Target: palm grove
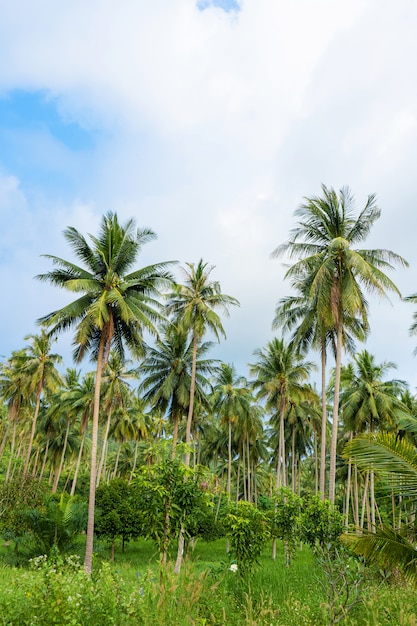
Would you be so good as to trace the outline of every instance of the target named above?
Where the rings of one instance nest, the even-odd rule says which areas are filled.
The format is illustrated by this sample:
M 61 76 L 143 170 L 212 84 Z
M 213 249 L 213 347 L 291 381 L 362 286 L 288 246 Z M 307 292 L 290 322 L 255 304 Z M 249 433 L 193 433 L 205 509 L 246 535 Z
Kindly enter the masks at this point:
M 288 241 L 277 247 L 273 255 L 291 261 L 286 275 L 292 294 L 277 303 L 273 324 L 277 336 L 253 354 L 249 381 L 239 374 L 232 363 L 221 363 L 209 357 L 212 340 L 226 338 L 222 320 L 239 301 L 223 292 L 212 267 L 202 260 L 182 267 L 182 282 L 173 281 L 174 261 L 161 262 L 138 269 L 138 257 L 144 245 L 156 237 L 150 229 L 138 229 L 132 219 L 121 225 L 116 214 L 108 213 L 102 219 L 98 235 L 86 237 L 70 226 L 63 234 L 77 262 L 48 255 L 52 269 L 36 278 L 72 293 L 69 304 L 40 318 L 40 334 L 26 337 L 27 345 L 11 354 L 1 365 L 0 391 L 2 399 L 0 454 L 3 485 L 28 478 L 47 484 L 52 493 L 82 494 L 88 500 L 85 569 L 91 573 L 95 524 L 96 495 L 104 484 L 141 482 L 147 494 L 143 504 L 147 508 L 157 472 L 180 470 L 179 485 L 184 503 L 191 501 L 192 472 L 199 472 L 199 497 L 211 497 L 217 509 L 245 500 L 256 507 L 283 488 L 298 494 L 320 494 L 343 512 L 346 527 L 353 528 L 348 539 L 361 554 L 385 554 L 413 572 L 414 505 L 417 499 L 416 463 L 417 399 L 410 393 L 405 382 L 392 378 L 393 362 L 378 363 L 366 350 L 356 352 L 356 343 L 364 340 L 370 332 L 367 295 L 401 295 L 388 274 L 397 266 L 408 265 L 402 257 L 388 250 L 360 248 L 381 214 L 372 194 L 358 215 L 348 187 L 337 192 L 323 185 L 320 197 L 307 197 L 295 213 L 297 223 Z M 51 351 L 56 337 L 67 331 L 72 333 L 75 366 L 88 357 L 95 369 L 84 374 L 74 366 L 63 371 L 61 357 Z M 160 541 L 165 558 L 175 503 L 166 498 Z M 179 561 L 182 553 L 187 510 L 185 503 L 177 527 Z M 322 374 L 319 394 L 309 379 L 318 362 Z M 407 298 L 417 304 L 417 293 Z

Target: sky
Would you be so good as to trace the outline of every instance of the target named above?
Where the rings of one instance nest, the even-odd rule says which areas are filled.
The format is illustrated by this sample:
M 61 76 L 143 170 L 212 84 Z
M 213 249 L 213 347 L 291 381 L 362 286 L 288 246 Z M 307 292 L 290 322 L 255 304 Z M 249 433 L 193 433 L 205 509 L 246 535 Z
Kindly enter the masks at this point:
M 234 365 L 244 375 L 256 351 L 275 336 L 271 326 L 278 300 L 291 293 L 282 260 L 270 258 L 272 250 L 287 240 L 297 221 L 293 214 L 304 198 L 320 194 L 322 183 L 337 190 L 347 184 L 355 195 L 357 211 L 364 207 L 369 194 L 376 193 L 381 215 L 364 246 L 391 249 L 409 261 L 409 267 L 389 274 L 404 296 L 417 293 L 417 190 L 415 172 L 417 160 L 417 4 L 412 0 L 315 0 L 198 0 L 37 0 L 0 0 L 0 275 L 2 290 L 0 358 L 25 345 L 25 335 L 40 332 L 35 320 L 67 302 L 65 294 L 33 277 L 52 268 L 44 253 L 68 258 L 70 253 L 62 233 L 68 225 L 95 235 L 102 215 L 113 210 L 123 222 L 133 216 L 138 226 L 154 229 L 158 239 L 146 245 L 139 258 L 140 265 L 161 261 L 196 262 L 201 258 L 214 267 L 212 277 L 220 282 L 223 291 L 241 301 L 224 322 L 227 338 L 211 354 Z M 414 393 L 417 386 L 417 358 L 413 354 L 417 339 L 408 333 L 416 307 L 392 295 L 390 303 L 369 298 L 371 334 L 364 346 L 380 361 L 393 361 L 398 367 L 391 375 L 406 380 Z M 71 366 L 70 333 L 53 346 Z

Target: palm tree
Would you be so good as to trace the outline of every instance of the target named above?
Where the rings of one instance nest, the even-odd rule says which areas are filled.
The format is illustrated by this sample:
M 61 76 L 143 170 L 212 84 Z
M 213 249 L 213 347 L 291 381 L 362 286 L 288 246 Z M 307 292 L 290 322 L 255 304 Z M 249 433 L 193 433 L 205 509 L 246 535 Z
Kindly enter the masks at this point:
M 365 433 L 356 437 L 346 445 L 344 455 L 346 459 L 351 458 L 363 469 L 367 471 L 373 470 L 378 474 L 380 487 L 388 494 L 393 490 L 396 496 L 409 501 L 411 510 L 414 511 L 417 503 L 417 449 L 412 441 L 393 432 Z M 405 525 L 400 528 L 391 527 L 387 522 L 383 525 L 369 532 L 352 533 L 346 534 L 346 540 L 353 548 L 356 553 L 365 556 L 370 563 L 375 562 L 385 567 L 400 568 L 406 576 L 413 580 L 417 580 L 416 537 L 415 524 Z M 410 417 L 406 420 L 402 420 L 402 425 L 415 436 L 417 432 L 417 421 L 414 417 Z
M 162 334 L 155 342 L 154 347 L 148 347 L 145 358 L 140 365 L 140 369 L 142 377 L 140 389 L 144 396 L 144 400 L 150 402 L 153 407 L 167 414 L 173 426 L 172 456 L 175 456 L 179 424 L 182 417 L 186 414 L 190 403 L 191 375 L 193 367 L 193 345 L 188 333 L 183 327 L 173 324 L 167 324 L 162 327 Z M 195 380 L 194 393 L 200 403 L 207 404 L 205 389 L 208 385 L 207 374 L 211 374 L 216 370 L 217 361 L 202 358 L 212 346 L 212 342 L 198 343 L 195 368 Z
M 378 429 L 389 430 L 396 426 L 401 418 L 408 417 L 409 413 L 406 407 L 399 398 L 400 393 L 404 392 L 406 388 L 406 382 L 397 379 L 383 380 L 390 369 L 395 368 L 395 364 L 391 362 L 376 363 L 374 356 L 364 350 L 355 356 L 351 367 L 343 369 L 343 373 L 341 400 L 342 415 L 344 426 L 354 433 L 368 432 L 373 433 Z M 369 475 L 371 506 L 371 526 L 375 528 L 375 502 L 374 473 L 371 468 Z M 349 496 L 349 488 L 347 494 L 347 504 Z M 346 506 L 346 515 L 349 510 Z
M 69 410 L 75 412 L 78 416 L 79 425 L 80 443 L 78 450 L 78 455 L 72 483 L 70 495 L 74 495 L 78 478 L 79 471 L 84 451 L 89 421 L 92 419 L 94 413 L 95 399 L 95 376 L 93 372 L 87 372 L 82 379 L 69 394 L 68 400 Z
M 272 328 L 281 328 L 284 332 L 293 330 L 291 340 L 303 355 L 311 348 L 318 350 L 321 358 L 321 434 L 319 490 L 321 497 L 325 498 L 326 476 L 326 455 L 328 424 L 327 388 L 326 378 L 327 356 L 329 348 L 336 357 L 336 332 L 332 324 L 331 312 L 327 310 L 321 310 L 318 292 L 311 296 L 311 287 L 310 282 L 315 272 L 307 273 L 303 276 L 297 275 L 292 281 L 291 286 L 299 295 L 282 298 L 278 304 Z M 342 340 L 344 348 L 351 353 L 354 353 L 354 337 L 360 340 L 364 339 L 366 335 L 364 327 L 360 320 L 354 317 L 350 319 L 346 314 Z
M 24 339 L 32 341 L 26 349 L 26 359 L 23 367 L 30 378 L 29 383 L 29 391 L 35 394 L 35 407 L 25 463 L 24 470 L 24 475 L 27 475 L 36 428 L 42 394 L 45 390 L 50 393 L 54 393 L 61 384 L 61 377 L 55 365 L 62 363 L 62 357 L 58 354 L 51 354 L 50 350 L 53 340 L 44 329 L 39 335 L 30 335 Z
M 120 224 L 116 214 L 109 213 L 103 216 L 98 237 L 90 236 L 91 244 L 73 227 L 66 228 L 64 235 L 75 255 L 84 264 L 80 266 L 55 256 L 46 255 L 57 268 L 38 277 L 38 279 L 82 295 L 68 305 L 41 318 L 39 322 L 52 329 L 50 333 L 53 337 L 65 330 L 75 327 L 74 346 L 74 359 L 79 363 L 87 353 L 96 361 L 95 387 L 91 455 L 89 502 L 85 563 L 86 572 L 91 572 L 93 543 L 97 448 L 101 383 L 102 373 L 113 347 L 123 360 L 125 353 L 125 345 L 137 356 L 142 355 L 144 330 L 157 334 L 155 323 L 161 319 L 161 306 L 158 300 L 159 288 L 170 283 L 171 277 L 167 270 L 167 263 L 159 263 L 128 273 L 136 261 L 138 254 L 145 243 L 155 238 L 154 232 L 149 229 L 136 229 L 132 218 L 124 225 Z
M 273 412 L 278 410 L 279 418 L 279 433 L 277 463 L 276 487 L 286 486 L 285 449 L 285 434 L 284 421 L 290 399 L 296 395 L 301 393 L 304 385 L 314 366 L 313 362 L 305 361 L 292 343 L 286 344 L 283 339 L 274 338 L 263 350 L 258 349 L 254 353 L 257 357 L 257 363 L 249 365 L 251 374 L 256 377 L 253 383 L 254 388 L 258 390 L 258 396 L 266 400 L 266 409 Z
M 231 487 L 232 454 L 232 426 L 241 421 L 249 414 L 250 408 L 250 402 L 252 398 L 245 378 L 237 375 L 234 365 L 222 363 L 218 374 L 214 382 L 213 396 L 212 399 L 213 412 L 219 416 L 223 425 L 227 425 L 228 431 L 228 469 L 227 492 L 229 501 L 230 501 Z
M 369 328 L 367 312 L 368 308 L 363 289 L 385 298 L 388 290 L 400 295 L 399 290 L 383 271 L 387 269 L 393 269 L 394 264 L 408 265 L 402 257 L 387 250 L 376 249 L 372 250 L 354 249 L 353 246 L 364 240 L 381 213 L 375 202 L 375 195 L 369 195 L 366 204 L 356 219 L 354 215 L 354 197 L 346 186 L 338 194 L 332 189 L 322 185 L 322 197 L 308 197 L 295 213 L 300 219 L 297 226 L 292 232 L 290 241 L 276 248 L 273 254 L 278 257 L 285 252 L 298 261 L 287 270 L 286 277 L 297 281 L 309 276 L 309 300 L 317 299 L 317 314 L 325 321 L 326 327 L 335 329 L 336 345 L 336 356 L 332 436 L 330 453 L 329 498 L 334 503 L 335 484 L 341 360 L 346 317 L 359 319 L 365 331 Z
M 210 330 L 218 340 L 226 335 L 217 311 L 219 310 L 228 316 L 228 307 L 232 305 L 238 306 L 239 302 L 234 298 L 222 293 L 219 282 L 210 280 L 210 275 L 214 268 L 201 260 L 197 264 L 187 263 L 184 272 L 185 283 L 176 285 L 169 298 L 168 311 L 174 315 L 176 323 L 186 330 L 191 332 L 192 342 L 192 366 L 190 386 L 190 395 L 186 428 L 186 439 L 187 449 L 185 461 L 186 465 L 190 465 L 190 452 L 191 432 L 193 416 L 195 392 L 198 346 L 206 332 Z
M 127 407 L 131 390 L 127 381 L 138 377 L 138 371 L 133 369 L 128 370 L 118 354 L 112 350 L 109 356 L 108 362 L 104 372 L 102 381 L 104 388 L 102 399 L 102 406 L 104 411 L 107 415 L 107 419 L 102 438 L 102 445 L 101 456 L 97 476 L 96 486 L 98 487 L 102 476 L 105 472 L 105 463 L 107 452 L 108 440 L 113 412 L 118 409 Z
M 13 456 L 17 425 L 21 408 L 28 403 L 28 378 L 27 374 L 24 370 L 24 365 L 27 359 L 27 354 L 25 349 L 12 352 L 12 355 L 2 365 L 0 372 L 0 397 L 5 402 L 8 409 L 8 416 L 6 429 L 0 447 L 0 458 L 2 457 L 7 441 L 10 429 L 12 427 L 11 456 Z

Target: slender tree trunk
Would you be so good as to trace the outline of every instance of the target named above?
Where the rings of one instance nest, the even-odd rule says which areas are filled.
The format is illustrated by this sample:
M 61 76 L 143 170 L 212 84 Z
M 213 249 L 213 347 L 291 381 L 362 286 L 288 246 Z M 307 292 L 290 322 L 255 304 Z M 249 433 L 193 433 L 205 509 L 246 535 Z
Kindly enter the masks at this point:
M 46 444 L 42 465 L 39 480 L 40 481 L 42 480 L 46 465 L 47 461 L 49 448 L 50 438 L 50 432 L 48 429 L 47 436 Z
M 242 450 L 239 460 L 239 462 L 242 468 L 243 493 L 243 499 L 248 502 L 248 485 L 246 471 L 246 458 L 245 445 L 243 440 L 241 443 L 241 452 Z
M 77 462 L 72 483 L 70 495 L 73 496 L 75 492 L 76 485 L 79 471 L 79 467 L 80 467 L 83 450 L 85 440 L 86 432 L 86 428 L 83 434 L 81 441 L 78 455 Z
M 0 458 L 2 458 L 7 440 L 8 440 L 9 433 L 12 421 L 11 418 L 10 413 L 9 416 L 4 434 L 0 447 Z
M 15 444 L 16 438 L 16 429 L 17 427 L 16 420 L 13 425 L 12 437 L 10 450 L 10 454 L 6 475 L 5 482 L 9 481 L 10 476 L 11 468 L 14 455 Z
M 228 503 L 230 503 L 231 493 L 231 480 L 232 458 L 232 426 L 230 417 L 229 415 L 228 426 L 228 472 L 227 485 Z
M 92 432 L 91 455 L 90 480 L 87 530 L 85 560 L 84 565 L 86 573 L 91 573 L 92 569 L 93 542 L 94 532 L 95 497 L 96 487 L 96 470 L 97 448 L 98 435 L 100 396 L 104 349 L 105 343 L 105 334 L 102 329 L 98 353 L 95 386 L 93 417 Z
M 327 428 L 327 403 L 326 380 L 326 374 L 327 358 L 325 341 L 323 339 L 321 349 L 321 366 L 322 370 L 321 375 L 321 391 L 322 413 L 321 433 L 320 468 L 320 483 L 319 488 L 322 500 L 325 498 L 326 488 L 326 450 Z
M 185 458 L 185 465 L 188 466 L 190 465 L 190 454 L 191 434 L 193 415 L 194 406 L 195 386 L 196 372 L 197 352 L 197 335 L 194 330 L 193 337 L 192 369 L 191 375 L 190 388 L 190 396 L 189 407 L 186 426 L 186 442 L 187 448 Z
M 58 487 L 59 481 L 62 471 L 64 461 L 67 447 L 69 433 L 70 427 L 70 422 L 71 421 L 67 420 L 67 424 L 64 442 L 63 450 L 61 456 L 59 467 L 55 477 L 52 493 L 56 493 Z
M 370 503 L 371 511 L 370 509 L 371 523 L 371 529 L 374 533 L 376 526 L 376 514 L 375 516 L 376 509 L 375 494 L 374 475 L 374 471 L 372 468 L 370 471 Z
M 171 455 L 173 459 L 175 458 L 177 442 L 178 438 L 179 418 L 179 416 L 177 412 L 173 415 L 173 436 L 172 451 L 172 455 Z
M 120 443 L 117 452 L 115 463 L 115 465 L 112 477 L 114 479 L 116 478 L 119 460 L 122 446 L 123 445 L 121 441 Z
M 196 372 L 197 352 L 197 336 L 194 330 L 193 337 L 192 370 L 191 374 L 189 407 L 186 426 L 186 446 L 185 465 L 189 467 L 190 465 L 190 456 L 191 434 L 193 416 Z M 184 543 L 184 531 L 182 526 L 181 526 L 179 539 L 177 559 L 174 571 L 179 574 L 181 568 Z
M 279 437 L 279 443 L 281 450 L 280 461 L 280 465 L 282 473 L 282 481 L 280 481 L 280 485 L 287 486 L 286 467 L 285 439 L 285 432 L 284 423 L 286 407 L 286 403 L 285 394 L 284 390 L 281 390 L 280 409 L 280 414 Z
M 314 446 L 315 470 L 315 495 L 317 495 L 319 491 L 319 471 L 318 456 L 317 435 L 317 431 L 315 426 L 313 430 Z
M 364 527 L 364 521 L 365 511 L 367 507 L 368 494 L 369 472 L 368 470 L 366 473 L 362 501 L 362 506 L 360 524 L 360 528 L 363 529 Z
M 132 481 L 136 468 L 138 452 L 139 443 L 139 439 L 135 441 L 134 456 L 132 468 L 129 479 L 129 483 Z
M 43 379 L 42 377 L 38 384 L 37 393 L 35 411 L 33 419 L 30 437 L 28 445 L 27 453 L 24 470 L 24 476 L 26 476 L 28 471 L 29 463 L 32 450 L 33 442 L 35 434 L 37 421 L 38 416 L 40 407 L 41 396 L 43 384 Z
M 249 436 L 248 434 L 246 437 L 246 447 L 247 467 L 247 471 L 248 493 L 248 502 L 252 502 L 251 478 L 250 457 Z
M 107 418 L 104 436 L 103 438 L 102 449 L 99 466 L 97 473 L 97 478 L 96 487 L 98 487 L 101 479 L 105 460 L 107 454 L 108 440 L 109 429 L 110 429 L 112 411 L 110 409 Z
M 349 458 L 348 465 L 348 473 L 346 490 L 345 511 L 345 526 L 348 527 L 349 521 L 350 496 L 351 494 L 351 480 L 352 466 L 352 462 L 351 458 Z M 352 435 L 351 434 L 350 439 L 352 439 Z
M 296 493 L 296 475 L 295 454 L 295 429 L 293 425 L 292 432 L 292 438 L 291 445 L 292 443 L 292 448 L 291 452 L 292 456 L 291 462 L 292 466 L 292 478 L 291 476 L 292 489 L 293 493 Z
M 342 335 L 343 329 L 342 320 L 339 318 L 337 325 L 336 361 L 335 372 L 334 399 L 331 446 L 330 455 L 329 488 L 329 498 L 330 502 L 334 503 L 335 497 L 336 469 L 336 458 L 337 450 L 338 428 L 339 399 L 340 389 L 341 362 L 342 350 Z

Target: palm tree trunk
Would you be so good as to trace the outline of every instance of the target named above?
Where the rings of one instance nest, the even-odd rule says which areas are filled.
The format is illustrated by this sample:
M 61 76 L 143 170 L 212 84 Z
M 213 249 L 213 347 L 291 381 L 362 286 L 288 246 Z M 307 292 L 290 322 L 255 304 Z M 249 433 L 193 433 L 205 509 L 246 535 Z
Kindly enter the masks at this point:
M 171 455 L 173 459 L 175 458 L 177 442 L 178 438 L 179 418 L 178 412 L 176 410 L 173 416 L 173 434 L 172 451 L 172 455 Z
M 50 432 L 48 429 L 46 445 L 44 455 L 43 461 L 39 478 L 39 481 L 41 481 L 43 477 L 44 472 L 48 456 L 49 445 L 50 441 Z
M 194 330 L 193 337 L 192 369 L 191 375 L 190 388 L 190 396 L 189 407 L 186 426 L 186 444 L 187 448 L 185 458 L 185 465 L 188 466 L 190 465 L 190 455 L 191 433 L 194 406 L 195 386 L 196 373 L 197 351 L 197 335 Z
M 98 436 L 99 416 L 100 400 L 101 382 L 103 366 L 103 359 L 105 344 L 105 334 L 102 329 L 98 353 L 95 386 L 92 432 L 91 455 L 90 480 L 87 529 L 85 558 L 84 565 L 86 573 L 90 574 L 92 570 L 93 541 L 94 533 L 95 496 L 96 486 L 96 470 L 97 448 Z
M 134 475 L 134 473 L 136 469 L 138 452 L 139 443 L 139 439 L 137 439 L 135 443 L 134 453 L 134 457 L 133 461 L 132 468 L 129 479 L 129 484 L 132 480 Z
M 360 528 L 363 529 L 364 527 L 364 519 L 366 507 L 366 503 L 368 499 L 368 489 L 369 475 L 369 471 L 367 471 L 366 474 L 364 487 L 362 501 L 362 506 L 360 524 Z
M 114 479 L 116 478 L 119 461 L 121 450 L 123 444 L 124 443 L 120 442 L 117 453 L 115 463 L 115 465 L 112 477 Z
M 72 483 L 70 495 L 73 496 L 75 492 L 76 485 L 79 471 L 79 467 L 80 467 L 83 450 L 86 433 L 86 429 L 85 428 L 81 441 L 76 466 Z
M 52 493 L 56 493 L 58 487 L 59 481 L 62 471 L 67 445 L 70 427 L 70 422 L 71 421 L 67 420 L 67 425 L 65 435 L 64 444 L 61 456 L 60 463 L 58 470 L 56 474 L 52 491 Z
M 236 481 L 236 504 L 237 504 L 239 500 L 240 490 L 240 457 L 239 455 L 238 460 L 237 476 Z
M 376 517 L 375 513 L 376 509 L 375 494 L 374 475 L 374 471 L 372 468 L 370 471 L 370 503 L 371 511 L 370 509 L 371 521 L 371 530 L 375 532 L 376 524 Z
M 10 454 L 9 461 L 6 474 L 5 483 L 9 480 L 10 476 L 11 468 L 14 455 L 15 442 L 16 438 L 16 429 L 17 427 L 16 420 L 13 425 L 12 437 L 10 449 Z
M 281 392 L 280 407 L 280 414 L 279 437 L 279 447 L 281 451 L 281 454 L 279 454 L 279 461 L 282 474 L 282 480 L 280 480 L 280 486 L 283 485 L 284 487 L 287 485 L 286 474 L 285 436 L 284 422 L 286 406 L 285 397 L 283 392 Z
M 28 445 L 27 454 L 23 473 L 25 477 L 28 471 L 29 463 L 36 429 L 37 419 L 39 413 L 41 396 L 43 384 L 43 379 L 42 377 L 38 384 L 35 410 L 34 414 L 29 442 Z
M 357 466 L 355 463 L 354 468 L 354 487 L 353 504 L 352 508 L 353 512 L 354 523 L 357 528 L 359 527 L 359 494 L 358 475 Z
M 315 426 L 314 425 L 313 434 L 314 448 L 315 470 L 315 495 L 317 495 L 319 491 L 319 475 L 318 454 L 317 435 L 317 431 Z
M 330 502 L 334 503 L 335 497 L 336 469 L 336 456 L 337 450 L 338 428 L 339 399 L 340 389 L 341 364 L 342 348 L 342 337 L 343 327 L 342 320 L 339 318 L 337 325 L 336 361 L 335 370 L 334 401 L 332 427 L 332 434 L 330 454 L 329 488 L 329 498 Z
M 9 416 L 4 434 L 0 447 L 0 458 L 3 456 L 4 450 L 8 437 L 12 421 L 9 413 Z
M 232 428 L 230 416 L 229 415 L 228 426 L 228 474 L 227 485 L 228 503 L 230 503 L 231 491 L 231 480 L 232 458 Z
M 292 448 L 291 453 L 292 457 L 291 461 L 292 465 L 292 489 L 293 493 L 296 493 L 296 474 L 295 453 L 295 429 L 293 425 L 292 430 Z
M 246 440 L 246 448 L 247 466 L 247 470 L 248 492 L 248 502 L 252 502 L 251 478 L 250 457 L 249 436 L 247 433 Z
M 97 480 L 96 485 L 98 488 L 102 475 L 105 458 L 107 454 L 108 440 L 108 436 L 110 427 L 112 411 L 109 410 L 102 445 L 102 449 L 99 466 L 97 473 Z
M 351 480 L 352 466 L 352 462 L 351 458 L 349 458 L 348 465 L 348 473 L 346 490 L 345 511 L 345 526 L 348 527 L 349 521 L 350 498 L 351 492 Z M 352 439 L 352 434 L 351 437 Z
M 325 341 L 323 338 L 321 349 L 321 366 L 322 370 L 321 375 L 321 390 L 322 412 L 321 434 L 320 479 L 320 484 L 319 488 L 322 500 L 325 498 L 326 488 L 326 450 L 327 428 L 327 406 L 326 383 L 326 372 L 327 358 Z

